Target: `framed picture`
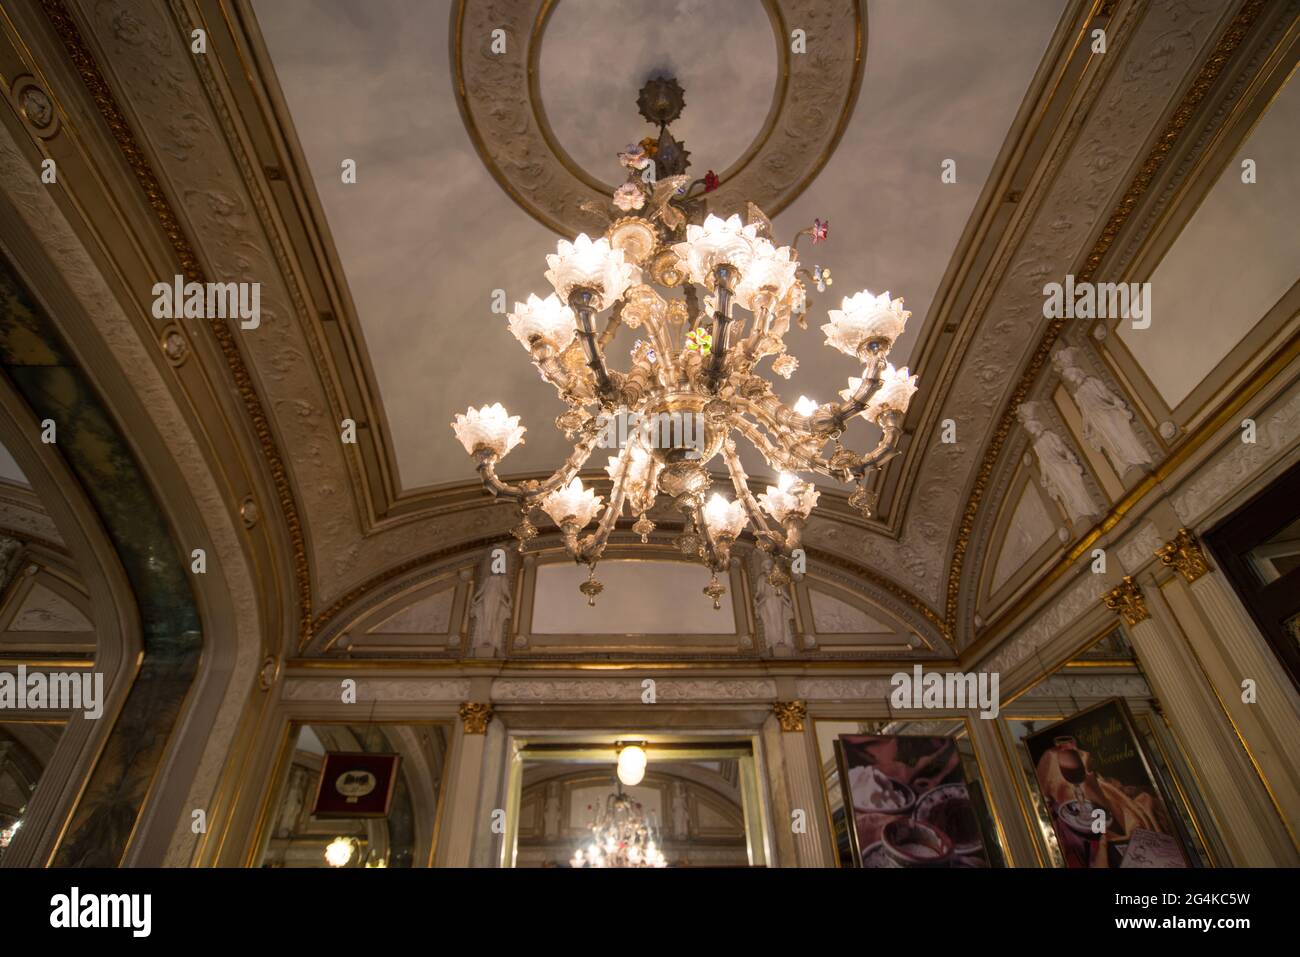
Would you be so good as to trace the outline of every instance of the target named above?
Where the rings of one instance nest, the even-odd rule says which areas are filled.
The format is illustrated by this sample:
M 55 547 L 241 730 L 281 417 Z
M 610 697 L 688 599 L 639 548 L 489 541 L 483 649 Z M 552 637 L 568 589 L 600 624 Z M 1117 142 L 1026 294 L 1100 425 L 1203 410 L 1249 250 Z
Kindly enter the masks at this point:
M 400 760 L 399 754 L 375 753 L 327 752 L 324 757 L 312 814 L 320 818 L 350 818 L 383 817 L 387 815 L 395 787 Z
M 848 830 L 854 865 L 869 868 L 956 867 L 988 867 L 989 863 L 976 810 L 973 806 L 955 739 L 937 736 L 881 735 L 840 735 L 834 742 L 846 815 L 851 815 Z
M 1189 865 L 1166 800 L 1161 793 L 1125 702 L 1115 697 L 1024 737 L 1034 774 L 1068 868 L 1124 868 L 1185 867 Z

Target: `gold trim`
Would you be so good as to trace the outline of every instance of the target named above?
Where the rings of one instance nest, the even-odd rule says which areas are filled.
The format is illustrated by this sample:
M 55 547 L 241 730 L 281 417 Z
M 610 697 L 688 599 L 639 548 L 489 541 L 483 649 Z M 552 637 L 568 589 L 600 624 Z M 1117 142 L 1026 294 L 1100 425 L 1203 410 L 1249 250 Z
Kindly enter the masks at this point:
M 458 714 L 462 721 L 465 733 L 477 735 L 485 734 L 493 715 L 493 708 L 489 703 L 481 702 L 467 702 L 462 704 L 458 710 Z
M 804 731 L 807 708 L 806 701 L 799 699 L 791 701 L 779 701 L 773 704 L 772 710 L 780 722 L 783 732 L 800 732 Z
M 470 0 L 459 0 L 452 9 L 449 36 L 451 69 L 458 109 L 465 130 L 485 168 L 501 188 L 526 213 L 552 231 L 570 238 L 577 232 L 539 208 L 520 193 L 491 152 L 475 120 L 463 69 L 465 24 Z M 541 0 L 528 31 L 526 57 L 521 73 L 521 95 L 526 95 L 528 115 L 537 126 L 538 143 L 579 186 L 593 191 L 593 198 L 608 197 L 593 176 L 577 166 L 554 138 L 539 100 L 537 55 L 541 36 L 557 0 Z M 864 0 L 851 0 L 854 24 L 852 82 L 843 94 L 843 107 L 822 153 L 810 164 L 798 183 L 781 191 L 776 200 L 764 206 L 768 216 L 774 216 L 797 199 L 821 171 L 839 145 L 854 112 L 864 76 L 867 14 Z M 770 139 L 784 110 L 791 109 L 789 92 L 793 79 L 787 43 L 788 33 L 782 4 L 789 0 L 762 0 L 772 24 L 777 44 L 778 74 L 772 105 L 755 140 L 726 172 L 732 180 L 748 167 L 762 162 L 763 148 Z M 743 196 L 729 197 L 740 206 Z
M 1113 211 L 1077 277 L 1076 282 L 1089 281 L 1181 135 L 1197 108 L 1243 41 L 1248 31 L 1265 7 L 1264 0 L 1247 0 L 1222 35 L 1158 137 L 1155 144 Z M 996 464 L 1016 422 L 1015 410 L 1026 397 L 1047 365 L 1052 348 L 1068 320 L 1059 318 L 1051 321 L 1007 403 L 981 462 L 960 522 L 948 578 L 944 619 L 947 630 L 955 634 L 958 626 L 958 603 L 963 565 L 981 503 Z
M 82 82 L 95 103 L 140 186 L 176 256 L 187 281 L 206 283 L 206 276 L 170 202 L 70 12 L 62 0 L 40 0 L 43 9 Z M 311 579 L 304 534 L 296 499 L 266 411 L 227 322 L 212 318 L 208 323 L 229 369 L 269 471 L 289 537 L 297 596 L 300 642 L 304 644 L 311 638 Z
M 1154 554 L 1164 566 L 1176 569 L 1188 583 L 1194 582 L 1208 572 L 1210 568 L 1204 552 L 1195 535 L 1186 528 L 1181 528 L 1175 538 L 1158 549 Z
M 394 579 L 423 567 L 461 555 L 469 556 L 476 551 L 501 544 L 508 540 L 508 533 L 503 530 L 500 534 L 466 541 L 414 557 L 382 571 L 346 592 L 316 616 L 311 627 L 311 635 L 320 634 L 326 626 L 355 602 Z M 882 590 L 905 604 L 934 627 L 945 641 L 951 643 L 954 637 L 946 630 L 943 619 L 920 598 L 874 569 L 833 553 L 804 544 L 809 560 L 845 571 Z M 659 523 L 659 531 L 669 532 L 681 530 L 681 523 Z M 543 539 L 525 554 L 542 554 L 549 543 Z M 630 531 L 632 523 L 631 518 L 618 521 L 616 531 Z M 746 541 L 752 541 L 752 535 L 745 533 Z
M 989 624 L 976 640 L 961 651 L 961 660 L 966 663 L 979 655 L 986 646 L 1018 616 L 1023 613 L 1034 603 L 1104 535 L 1110 531 L 1154 489 L 1158 487 L 1208 441 L 1287 366 L 1300 357 L 1300 331 L 1281 346 L 1264 367 L 1260 368 L 1248 384 L 1233 394 L 1212 417 L 1207 419 L 1165 458 L 1154 472 L 1148 474 L 1058 561 L 1056 565 L 1042 576 L 1037 584 L 1023 595 L 995 621 Z
M 1132 576 L 1124 576 L 1121 584 L 1110 590 L 1101 598 L 1106 608 L 1120 615 L 1128 626 L 1134 626 L 1150 617 L 1141 588 L 1135 582 Z
M 1152 716 L 1155 715 L 1165 727 L 1165 733 L 1170 736 L 1170 744 L 1181 751 L 1181 747 L 1174 737 L 1167 718 L 1157 700 L 1151 698 L 1152 712 L 1148 714 L 1133 715 L 1134 723 L 1140 718 L 1145 721 L 1150 735 L 1161 755 L 1165 766 L 1169 770 L 1172 783 L 1196 833 L 1197 838 L 1212 866 L 1219 867 L 1220 863 L 1212 843 L 1208 840 L 1194 804 L 1189 798 L 1179 774 L 1179 768 L 1171 760 L 1161 733 L 1157 732 Z M 1199 789 L 1201 783 L 1195 777 L 1195 771 L 1185 757 L 1180 756 L 1181 763 L 1196 780 Z M 1198 794 L 1198 799 L 1204 803 L 1204 794 Z

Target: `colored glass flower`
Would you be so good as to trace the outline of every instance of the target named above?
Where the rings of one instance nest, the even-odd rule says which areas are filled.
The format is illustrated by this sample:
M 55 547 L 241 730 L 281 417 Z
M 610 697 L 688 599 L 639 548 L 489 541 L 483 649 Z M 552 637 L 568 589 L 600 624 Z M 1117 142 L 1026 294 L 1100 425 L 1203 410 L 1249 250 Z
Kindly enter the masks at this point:
M 695 329 L 688 333 L 686 337 L 686 348 L 689 350 L 698 350 L 704 355 L 710 354 L 712 339 L 711 335 L 708 331 L 701 329 Z

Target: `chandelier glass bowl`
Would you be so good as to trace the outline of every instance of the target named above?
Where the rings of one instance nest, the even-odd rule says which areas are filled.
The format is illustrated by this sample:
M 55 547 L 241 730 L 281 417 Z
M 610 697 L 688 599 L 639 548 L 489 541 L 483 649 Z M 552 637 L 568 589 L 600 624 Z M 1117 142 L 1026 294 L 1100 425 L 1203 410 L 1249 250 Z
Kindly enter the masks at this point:
M 538 532 L 530 517 L 539 508 L 560 528 L 568 555 L 593 569 L 582 589 L 592 601 L 600 589 L 593 572 L 620 517 L 626 515 L 644 542 L 657 525 L 646 515 L 664 494 L 682 515 L 679 549 L 709 566 L 714 575 L 705 591 L 718 607 L 724 590 L 716 577 L 729 564 L 732 545 L 749 526 L 759 548 L 773 555 L 772 584 L 788 585 L 790 560 L 819 494 L 801 475 L 823 475 L 855 487 L 848 502 L 869 516 L 874 504 L 873 474 L 895 455 L 916 378 L 886 361 L 909 316 L 900 299 L 863 290 L 845 298 L 822 327 L 826 345 L 855 360 L 862 372 L 849 378 L 839 402 L 817 403 L 803 398 L 792 409 L 777 396 L 759 364 L 771 357 L 769 370 L 788 379 L 798 366 L 785 341 L 793 320 L 806 329 L 807 281 L 824 290 L 830 270 L 802 267 L 795 248 L 801 235 L 824 240 L 828 226 L 819 220 L 784 247 L 772 242 L 770 221 L 751 203 L 746 217 L 712 215 L 699 188 L 709 177 L 691 182 L 682 165 L 658 169 L 659 178 L 648 180 L 650 140 L 619 153 L 629 177 L 619 190 L 636 190 L 644 201 L 630 217 L 621 202 L 601 212 L 609 223 L 604 236 L 561 240 L 545 262 L 553 293 L 518 303 L 508 317 L 509 329 L 568 407 L 555 424 L 574 445 L 569 458 L 547 479 L 508 484 L 497 476 L 499 462 L 523 439 L 524 427 L 499 404 L 467 409 L 451 425 L 491 494 L 518 502 L 523 518 L 514 533 L 523 549 Z M 611 482 L 607 500 L 585 485 L 579 473 L 608 435 L 610 419 L 625 416 L 636 424 L 604 468 Z M 736 451 L 736 435 L 750 443 L 781 478 L 756 497 Z M 877 425 L 882 435 L 875 448 L 860 454 L 841 444 L 847 424 L 858 415 Z M 605 349 L 620 324 L 639 333 L 626 371 L 609 368 Z M 715 490 L 709 464 L 719 456 L 730 481 L 731 497 Z M 597 318 L 607 312 L 604 329 L 597 332 Z

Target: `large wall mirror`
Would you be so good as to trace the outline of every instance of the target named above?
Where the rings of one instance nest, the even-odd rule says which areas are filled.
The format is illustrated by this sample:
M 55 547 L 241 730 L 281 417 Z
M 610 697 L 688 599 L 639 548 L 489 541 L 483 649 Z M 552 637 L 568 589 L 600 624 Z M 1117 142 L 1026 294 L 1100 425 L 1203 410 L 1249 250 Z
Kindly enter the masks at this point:
M 66 726 L 66 720 L 59 718 L 42 719 L 7 719 L 0 723 L 0 862 L 22 827 L 28 805 L 53 755 Z
M 258 865 L 271 868 L 380 867 L 408 868 L 432 866 L 450 737 L 450 726 L 440 723 L 349 723 L 311 722 L 290 725 L 290 745 L 283 758 L 278 787 L 259 828 Z
M 1112 629 L 1090 641 L 1068 661 L 1049 671 L 1012 701 L 1005 703 L 997 723 L 1021 798 L 1021 808 L 1044 865 L 1079 868 L 1152 866 L 1207 867 L 1229 859 L 1216 835 L 1193 768 L 1170 729 L 1130 644 L 1121 629 Z
M 519 742 L 510 771 L 508 829 L 502 864 L 520 867 L 606 867 L 618 862 L 641 867 L 764 867 L 770 860 L 770 829 L 754 742 L 751 738 L 696 740 L 627 734 L 611 740 L 534 738 Z

